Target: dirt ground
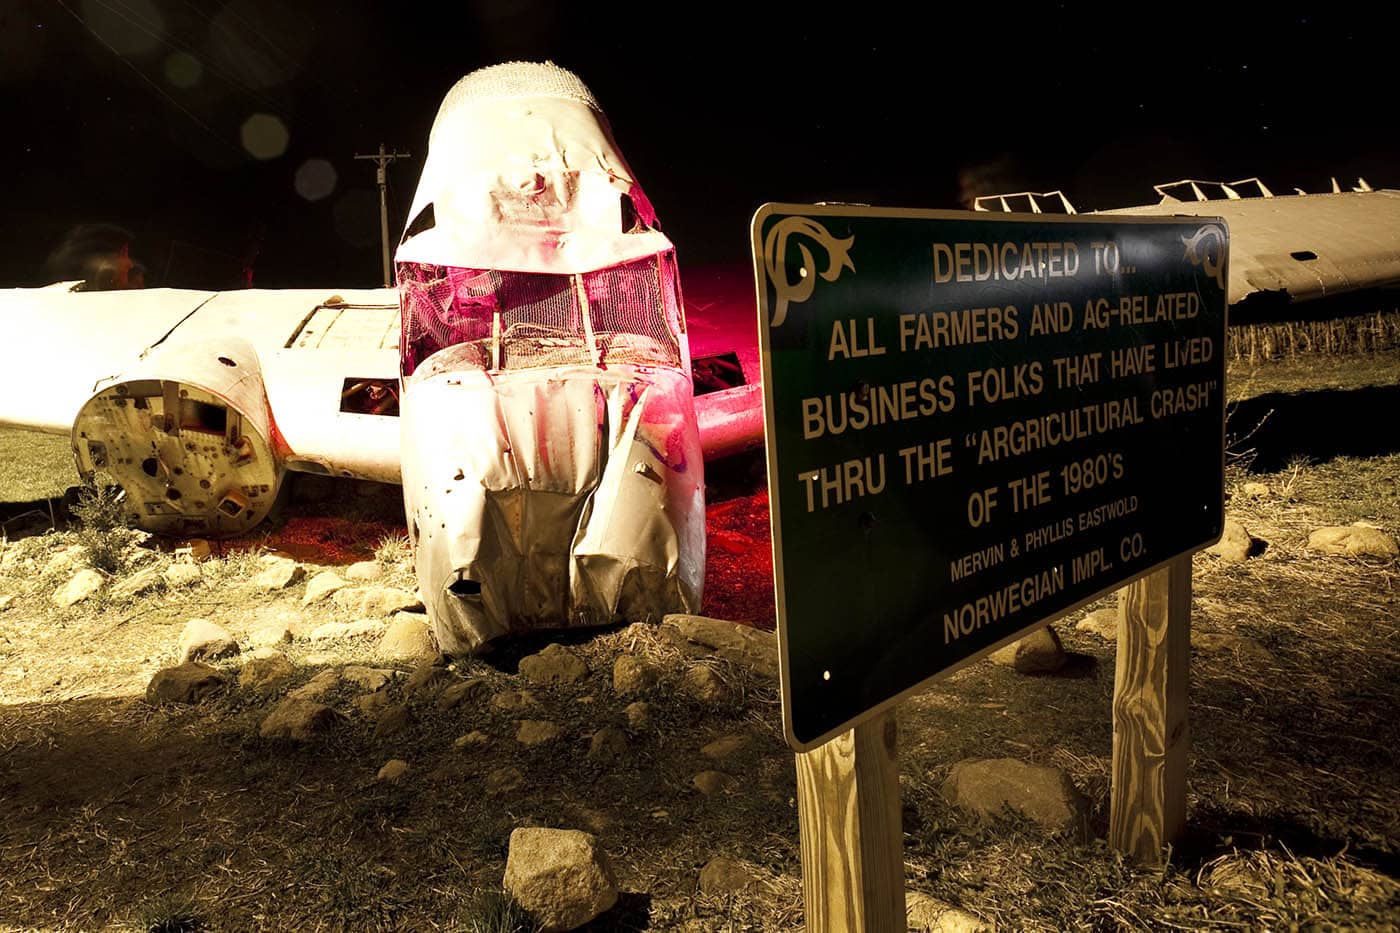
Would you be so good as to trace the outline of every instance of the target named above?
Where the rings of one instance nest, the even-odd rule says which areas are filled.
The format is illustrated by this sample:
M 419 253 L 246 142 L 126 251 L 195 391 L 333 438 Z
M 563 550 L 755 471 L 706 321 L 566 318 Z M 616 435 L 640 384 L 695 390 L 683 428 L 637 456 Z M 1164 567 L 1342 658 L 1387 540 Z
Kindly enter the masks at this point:
M 576 684 L 534 685 L 517 666 L 551 639 L 506 645 L 486 658 L 455 661 L 446 676 L 484 680 L 477 698 L 444 710 L 432 690 L 406 691 L 411 665 L 376 656 L 377 638 L 306 639 L 316 625 L 357 617 L 331 604 L 302 605 L 306 582 L 269 594 L 252 585 L 261 552 L 281 549 L 316 571 L 375 559 L 387 585 L 414 588 L 395 488 L 308 482 L 273 533 L 226 546 L 202 562 L 199 580 L 132 601 L 106 595 L 61 610 L 49 598 L 82 565 L 58 554 L 77 540 L 75 530 L 48 531 L 44 514 L 6 523 L 0 597 L 11 596 L 0 621 L 0 930 L 517 930 L 499 897 L 509 833 L 518 826 L 576 827 L 597 835 L 623 896 L 594 929 L 798 930 L 803 920 L 793 757 L 782 741 L 778 692 L 772 680 L 646 626 L 565 635 L 589 670 Z M 1400 449 L 1339 450 L 1332 435 L 1298 419 L 1308 395 L 1287 386 L 1267 409 L 1278 440 L 1231 416 L 1243 459 L 1229 467 L 1227 512 L 1265 544 L 1246 562 L 1195 556 L 1188 833 L 1164 869 L 1136 867 L 1106 847 L 1114 642 L 1075 627 L 1096 605 L 1054 624 L 1073 662 L 1058 675 L 1026 676 L 985 660 L 941 681 L 899 709 L 906 885 L 1005 930 L 1397 929 L 1400 925 L 1400 562 L 1321 555 L 1305 547 L 1314 528 L 1359 522 L 1400 533 Z M 712 471 L 706 613 L 765 628 L 773 624 L 766 490 L 753 460 Z M 143 694 L 153 673 L 175 662 L 180 629 L 196 616 L 222 625 L 243 639 L 266 624 L 286 625 L 297 637 L 282 647 L 297 673 L 269 694 L 233 686 L 197 705 L 148 706 Z M 1008 757 L 1061 767 L 1089 799 L 1096 839 L 1087 844 L 1051 835 L 1012 815 L 984 822 L 947 804 L 939 789 L 957 760 Z M 326 699 L 343 717 L 333 729 L 305 744 L 260 738 L 259 724 L 279 698 L 327 669 L 359 664 L 398 671 L 375 699 L 345 680 Z M 721 854 L 744 864 L 750 884 L 725 894 L 700 891 L 698 870 Z M 616 695 L 613 664 L 626 653 L 655 664 L 660 679 L 642 695 Z M 168 549 L 126 548 L 118 578 L 186 559 Z M 539 746 L 516 741 L 520 719 L 552 721 L 560 736 Z M 611 725 L 626 739 L 609 754 L 591 753 L 595 732 Z M 409 717 L 395 732 L 375 728 L 384 705 L 405 705 Z M 717 674 L 718 691 L 699 697 L 686 676 L 700 667 Z M 396 757 L 410 766 L 398 782 L 376 781 L 380 767 Z M 251 651 L 212 662 L 234 680 Z M 723 775 L 707 794 L 692 779 L 707 770 Z M 740 736 L 723 755 L 701 749 L 726 736 Z M 650 708 L 645 721 L 627 711 L 640 697 Z M 1329 392 L 1375 391 L 1343 382 Z M 1400 363 L 1380 367 L 1400 382 Z

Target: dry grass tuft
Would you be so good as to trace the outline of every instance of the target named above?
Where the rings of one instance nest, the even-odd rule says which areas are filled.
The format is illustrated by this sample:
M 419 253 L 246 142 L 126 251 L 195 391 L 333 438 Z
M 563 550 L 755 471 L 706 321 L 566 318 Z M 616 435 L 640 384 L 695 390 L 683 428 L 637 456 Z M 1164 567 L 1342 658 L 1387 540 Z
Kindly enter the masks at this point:
M 1400 348 L 1400 311 L 1392 310 L 1320 321 L 1308 320 L 1244 325 L 1230 328 L 1227 332 L 1226 360 L 1231 363 L 1243 362 L 1251 364 L 1291 358 L 1307 354 L 1323 354 L 1332 355 L 1380 352 Z

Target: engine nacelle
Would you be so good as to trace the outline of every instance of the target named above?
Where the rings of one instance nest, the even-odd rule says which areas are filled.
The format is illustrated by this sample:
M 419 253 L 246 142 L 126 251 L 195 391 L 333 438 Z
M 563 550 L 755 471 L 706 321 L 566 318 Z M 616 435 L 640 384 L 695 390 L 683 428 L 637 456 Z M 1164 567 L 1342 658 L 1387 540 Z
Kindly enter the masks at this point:
M 132 369 L 102 382 L 75 419 L 72 437 L 78 471 L 85 479 L 103 471 L 122 487 L 129 519 L 144 529 L 167 535 L 225 537 L 245 533 L 266 517 L 276 499 L 284 473 L 257 353 L 248 341 L 221 339 L 157 345 Z

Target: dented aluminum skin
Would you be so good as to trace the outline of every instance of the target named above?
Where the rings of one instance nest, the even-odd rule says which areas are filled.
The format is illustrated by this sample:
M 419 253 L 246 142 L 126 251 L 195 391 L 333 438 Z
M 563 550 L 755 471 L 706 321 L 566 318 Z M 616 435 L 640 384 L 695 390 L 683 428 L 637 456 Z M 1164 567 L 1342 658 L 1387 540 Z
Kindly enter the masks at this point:
M 703 458 L 672 247 L 619 151 L 594 97 L 576 76 L 551 64 L 509 63 L 470 73 L 450 90 L 434 123 L 424 169 L 396 257 L 401 300 L 402 474 L 406 510 L 420 587 L 440 649 L 450 654 L 475 652 L 494 638 L 538 629 L 660 619 L 667 612 L 700 610 L 705 554 Z
M 668 611 L 699 611 L 704 571 L 704 497 L 703 464 L 688 378 L 680 371 L 623 366 L 600 370 L 587 367 L 553 368 L 494 374 L 455 365 L 451 347 L 426 360 L 407 382 L 402 418 L 405 437 L 403 471 L 405 503 L 422 592 L 441 651 L 471 653 L 493 638 L 530 629 L 606 623 L 617 619 L 658 621 Z

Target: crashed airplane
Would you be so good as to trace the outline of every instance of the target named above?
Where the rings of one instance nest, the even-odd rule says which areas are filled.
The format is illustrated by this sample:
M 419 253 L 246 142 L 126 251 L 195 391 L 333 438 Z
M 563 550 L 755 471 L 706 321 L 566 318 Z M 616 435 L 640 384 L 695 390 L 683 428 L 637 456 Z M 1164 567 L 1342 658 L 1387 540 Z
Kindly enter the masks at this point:
M 700 607 L 705 555 L 703 462 L 763 443 L 753 278 L 746 268 L 689 275 L 683 303 L 674 251 L 589 90 L 572 74 L 553 65 L 514 63 L 475 71 L 450 89 L 432 129 L 427 160 L 396 255 L 398 289 L 74 292 L 71 284 L 0 291 L 0 312 L 8 337 L 0 359 L 0 422 L 70 435 L 80 475 L 108 474 L 123 488 L 129 521 L 155 532 L 184 537 L 244 535 L 267 517 L 289 470 L 401 484 L 420 585 L 439 645 L 446 653 L 469 653 L 500 636 L 532 629 L 648 619 Z M 1162 202 L 1122 213 L 1224 215 L 1231 228 L 1230 299 L 1233 304 L 1261 291 L 1297 301 L 1400 282 L 1400 191 L 1363 191 L 1275 198 L 1261 186 L 1261 197 Z
M 715 312 L 697 335 L 687 328 L 674 249 L 618 149 L 596 100 L 576 76 L 551 64 L 510 63 L 471 73 L 450 89 L 433 124 L 425 166 L 396 255 L 398 290 L 306 290 L 74 292 L 65 286 L 0 292 L 0 306 L 24 337 L 9 344 L 3 372 L 6 423 L 71 434 L 79 474 L 108 473 L 122 488 L 130 522 L 175 536 L 230 536 L 248 532 L 268 515 L 289 469 L 401 484 L 421 591 L 443 652 L 470 653 L 497 636 L 532 629 L 648 619 L 700 608 L 705 560 L 704 459 L 762 443 L 754 318 Z M 696 405 L 692 354 L 706 391 Z

